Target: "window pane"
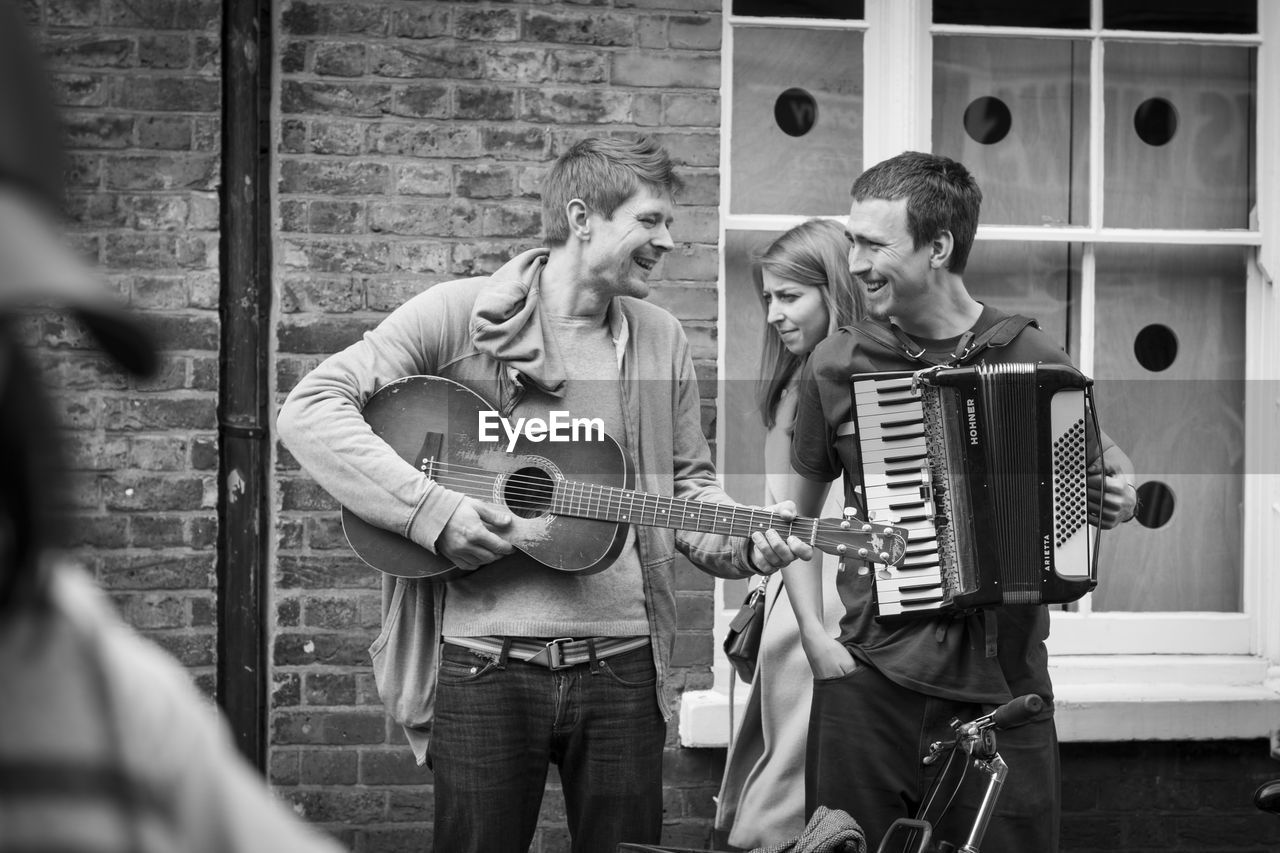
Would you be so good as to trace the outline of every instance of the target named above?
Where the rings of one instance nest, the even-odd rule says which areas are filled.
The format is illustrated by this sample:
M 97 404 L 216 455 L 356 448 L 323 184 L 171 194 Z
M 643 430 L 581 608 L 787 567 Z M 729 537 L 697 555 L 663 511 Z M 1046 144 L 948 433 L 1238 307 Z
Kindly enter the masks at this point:
M 861 32 L 750 28 L 736 28 L 734 38 L 733 121 L 730 176 L 731 212 L 815 215 L 842 215 L 849 210 L 849 190 L 862 165 L 862 36 Z
M 733 0 L 732 9 L 734 14 L 748 16 L 813 18 L 851 20 L 856 20 L 864 18 L 864 3 L 860 0 Z
M 1244 395 L 1245 250 L 1237 247 L 1099 246 L 1097 254 L 1095 394 L 1102 428 L 1134 459 L 1141 498 L 1139 519 L 1103 534 L 1095 611 L 1240 611 L 1241 603 Z
M 933 0 L 933 20 L 937 23 L 995 26 L 1014 26 L 1056 28 L 1089 28 L 1090 0 L 1061 0 L 1055 3 L 1028 3 L 1024 0 Z
M 1253 48 L 1111 42 L 1105 45 L 1105 167 L 1104 224 L 1117 227 L 1248 228 L 1249 210 L 1254 203 L 1253 146 L 1255 115 L 1254 71 L 1256 59 Z
M 1104 0 L 1103 9 L 1104 27 L 1110 29 L 1124 29 L 1148 31 L 1222 33 L 1253 33 L 1257 31 L 1257 0 L 1122 0 Z
M 1089 44 L 1083 41 L 953 37 L 934 38 L 933 151 L 961 161 L 972 171 L 983 191 L 982 222 L 986 224 L 1052 225 L 1083 224 L 1087 217 L 1088 88 Z
M 761 374 L 760 363 L 763 336 L 766 330 L 764 312 L 752 272 L 751 258 L 764 250 L 782 232 L 727 231 L 725 247 L 725 296 L 723 386 L 721 414 L 725 419 L 723 464 L 720 468 L 726 491 L 738 501 L 758 505 L 764 501 L 764 474 L 761 463 L 765 431 L 756 403 L 757 381 Z
M 997 241 L 979 241 L 974 244 L 964 275 L 965 285 L 974 298 L 1008 312 L 1024 315 L 1036 320 L 1040 328 L 1074 356 L 1077 350 L 1074 331 L 1078 324 L 1079 250 L 1074 245 L 1055 243 L 1020 243 Z

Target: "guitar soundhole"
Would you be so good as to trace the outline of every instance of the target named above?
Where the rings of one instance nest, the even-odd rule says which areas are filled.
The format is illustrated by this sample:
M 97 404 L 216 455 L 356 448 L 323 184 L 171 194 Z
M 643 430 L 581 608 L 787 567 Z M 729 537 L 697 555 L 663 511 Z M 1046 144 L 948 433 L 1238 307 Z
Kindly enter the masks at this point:
M 504 483 L 503 496 L 506 506 L 516 515 L 523 518 L 534 518 L 550 512 L 554 487 L 553 479 L 542 469 L 534 467 L 527 467 L 518 470 L 509 475 Z

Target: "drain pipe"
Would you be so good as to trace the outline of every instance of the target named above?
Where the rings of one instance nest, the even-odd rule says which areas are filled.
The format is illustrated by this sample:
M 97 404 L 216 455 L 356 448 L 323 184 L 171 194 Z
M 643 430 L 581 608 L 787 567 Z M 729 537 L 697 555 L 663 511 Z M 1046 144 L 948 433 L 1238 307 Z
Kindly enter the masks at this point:
M 269 425 L 271 270 L 268 119 L 271 53 L 269 38 L 270 0 L 222 0 L 222 171 L 220 217 L 220 328 L 217 599 L 217 698 L 231 726 L 239 749 L 261 771 L 266 767 L 270 503 L 268 497 L 271 457 Z

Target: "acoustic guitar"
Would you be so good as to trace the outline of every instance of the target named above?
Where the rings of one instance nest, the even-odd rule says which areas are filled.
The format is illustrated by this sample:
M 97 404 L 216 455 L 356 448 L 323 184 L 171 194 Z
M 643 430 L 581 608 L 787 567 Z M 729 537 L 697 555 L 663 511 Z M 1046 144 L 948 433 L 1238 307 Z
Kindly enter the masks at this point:
M 628 453 L 602 430 L 590 431 L 577 424 L 559 431 L 553 420 L 541 436 L 529 429 L 515 436 L 499 425 L 495 407 L 469 388 L 441 377 L 409 376 L 388 384 L 370 397 L 362 413 L 371 429 L 405 460 L 444 487 L 508 510 L 514 522 L 503 535 L 517 550 L 491 565 L 515 563 L 583 574 L 606 570 L 620 553 L 630 524 L 743 536 L 773 528 L 784 536 L 794 535 L 817 549 L 839 556 L 890 565 L 901 563 L 906 541 L 904 529 L 857 520 L 796 518 L 789 521 L 761 508 L 661 496 L 633 491 L 634 466 Z M 401 577 L 448 581 L 466 571 L 400 535 L 369 523 L 344 506 L 341 519 L 348 544 L 363 561 L 379 571 Z

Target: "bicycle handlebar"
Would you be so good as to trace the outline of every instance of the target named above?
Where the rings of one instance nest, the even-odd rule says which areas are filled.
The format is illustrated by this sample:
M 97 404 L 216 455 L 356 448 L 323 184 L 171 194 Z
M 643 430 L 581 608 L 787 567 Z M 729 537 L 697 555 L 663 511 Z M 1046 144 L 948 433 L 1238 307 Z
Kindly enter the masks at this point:
M 990 721 L 989 727 L 999 730 L 1014 727 L 1028 722 L 1043 710 L 1045 706 L 1044 700 L 1037 694 L 1027 694 L 1016 698 L 992 711 L 987 717 Z
M 1043 710 L 1045 704 L 1043 699 L 1035 694 L 1026 694 L 998 707 L 988 714 L 957 727 L 957 733 L 963 737 L 974 737 L 988 730 L 1001 730 L 1017 726 L 1028 722 Z

